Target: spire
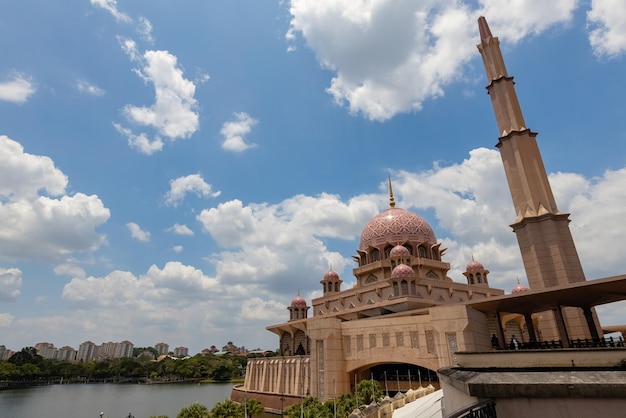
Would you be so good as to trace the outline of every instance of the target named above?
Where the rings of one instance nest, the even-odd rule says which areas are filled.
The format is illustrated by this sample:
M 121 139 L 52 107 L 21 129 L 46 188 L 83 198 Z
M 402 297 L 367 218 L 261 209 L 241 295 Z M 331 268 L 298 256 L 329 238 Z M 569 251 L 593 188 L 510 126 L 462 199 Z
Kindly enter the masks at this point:
M 485 41 L 492 37 L 492 34 L 484 16 L 480 16 L 478 20 L 480 36 L 481 37 L 481 41 Z
M 395 202 L 393 194 L 392 184 L 391 181 L 390 176 L 388 176 L 389 189 L 390 201 L 390 207 L 393 208 L 395 207 Z

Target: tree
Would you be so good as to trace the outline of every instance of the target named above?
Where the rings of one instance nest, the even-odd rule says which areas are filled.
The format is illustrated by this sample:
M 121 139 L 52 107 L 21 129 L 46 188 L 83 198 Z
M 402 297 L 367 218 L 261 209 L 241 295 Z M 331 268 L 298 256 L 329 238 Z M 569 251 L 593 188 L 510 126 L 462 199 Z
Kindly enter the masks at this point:
M 356 397 L 351 393 L 342 393 L 338 398 L 336 404 L 337 413 L 337 417 L 343 418 L 347 418 L 354 410 L 358 408 Z
M 382 389 L 380 383 L 377 381 L 372 379 L 360 381 L 357 386 L 358 394 L 358 401 L 359 405 L 368 405 L 373 402 L 377 402 L 382 399 L 383 395 Z
M 263 404 L 259 401 L 255 399 L 247 399 L 245 408 L 247 409 L 248 415 L 251 418 L 255 415 L 259 415 L 263 414 L 264 410 L 264 408 Z
M 22 366 L 24 364 L 41 364 L 43 360 L 43 357 L 37 354 L 37 350 L 33 347 L 23 347 L 20 351 L 15 353 L 10 357 L 8 361 L 18 366 Z
M 211 416 L 207 407 L 199 403 L 195 403 L 191 405 L 183 408 L 178 412 L 177 418 L 208 418 Z
M 210 418 L 242 418 L 244 414 L 243 407 L 242 405 L 238 404 L 231 400 L 228 399 L 220 403 L 217 403 L 213 408 L 210 413 Z

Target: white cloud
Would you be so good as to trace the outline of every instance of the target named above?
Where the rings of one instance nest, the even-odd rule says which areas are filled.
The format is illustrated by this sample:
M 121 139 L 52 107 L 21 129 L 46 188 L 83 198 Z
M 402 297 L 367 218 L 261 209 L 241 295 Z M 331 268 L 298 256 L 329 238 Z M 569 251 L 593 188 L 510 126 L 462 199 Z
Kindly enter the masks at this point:
M 146 242 L 150 240 L 150 233 L 151 232 L 142 230 L 139 225 L 133 222 L 130 222 L 126 224 L 130 232 L 132 237 L 140 241 Z
M 72 263 L 63 263 L 55 266 L 54 270 L 55 274 L 60 275 L 83 278 L 86 277 L 85 271 L 80 267 Z
M 144 17 L 139 17 L 139 24 L 137 28 L 138 33 L 140 34 L 141 38 L 147 42 L 152 43 L 154 42 L 154 37 L 153 39 L 152 32 L 153 28 L 151 23 L 148 19 Z
M 182 202 L 188 193 L 193 193 L 197 196 L 206 198 L 219 196 L 221 193 L 220 191 L 214 192 L 212 190 L 212 186 L 204 181 L 203 177 L 199 174 L 193 174 L 191 175 L 185 176 L 170 180 L 170 189 L 165 196 L 165 204 L 176 207 Z
M 611 58 L 621 54 L 626 50 L 626 3 L 621 0 L 593 0 L 591 4 L 591 9 L 587 14 L 587 21 L 590 28 L 589 40 L 595 54 L 600 57 L 606 57 Z
M 15 301 L 20 295 L 20 290 L 22 286 L 22 270 L 15 268 L 11 268 L 7 269 L 0 267 L 0 302 Z M 1 318 L 0 322 L 2 322 Z
M 19 143 L 5 136 L 0 136 L 0 256 L 10 259 L 46 259 L 55 258 L 78 251 L 93 251 L 105 242 L 105 236 L 96 232 L 96 228 L 108 220 L 111 214 L 97 196 L 78 193 L 71 195 L 66 194 L 67 178 L 55 165 L 49 157 L 27 154 Z
M 177 245 L 172 248 L 172 249 L 175 253 L 179 253 L 183 251 L 183 246 L 181 245 Z
M 76 84 L 76 88 L 81 92 L 89 94 L 96 96 L 101 96 L 105 94 L 104 90 L 89 82 L 85 80 L 78 80 Z
M 15 74 L 6 81 L 0 81 L 0 100 L 2 100 L 17 103 L 25 103 L 31 95 L 35 93 L 36 89 L 34 83 L 29 79 L 23 75 L 19 74 Z
M 6 313 L 0 313 L 0 328 L 7 328 L 12 325 L 13 322 L 15 318 L 13 315 Z
M 127 138 L 128 143 L 130 147 L 136 149 L 142 153 L 146 155 L 150 155 L 157 151 L 161 151 L 163 147 L 163 143 L 161 139 L 157 136 L 154 140 L 150 140 L 146 134 L 142 133 L 138 135 L 134 134 L 131 130 L 123 127 L 119 124 L 113 122 L 113 125 L 118 132 Z
M 483 13 L 487 17 L 497 36 L 516 41 L 530 34 L 537 34 L 556 24 L 570 22 L 577 0 L 557 0 L 546 3 L 540 0 L 483 0 L 475 10 L 468 4 L 454 0 L 399 2 L 390 0 L 368 1 L 338 0 L 292 0 L 290 10 L 292 18 L 287 38 L 291 43 L 297 34 L 302 36 L 323 67 L 335 73 L 327 90 L 338 104 L 348 104 L 351 113 L 360 113 L 372 120 L 386 120 L 398 113 L 421 109 L 424 101 L 444 94 L 444 86 L 463 78 L 463 65 L 476 56 L 475 45 L 478 41 L 476 18 Z
M 222 148 L 228 151 L 241 152 L 254 147 L 257 145 L 245 141 L 245 136 L 251 132 L 252 127 L 259 122 L 246 113 L 242 112 L 240 113 L 235 113 L 236 120 L 224 123 L 220 132 L 223 136 L 224 140 L 222 144 Z
M 197 131 L 199 124 L 199 119 L 196 111 L 195 86 L 193 82 L 183 77 L 183 72 L 178 66 L 176 57 L 166 51 L 156 51 L 148 50 L 143 55 L 143 68 L 134 70 L 143 80 L 154 85 L 155 93 L 155 102 L 151 107 L 126 105 L 123 110 L 125 115 L 134 123 L 155 128 L 160 134 L 172 140 L 180 138 L 187 138 Z
M 187 225 L 175 223 L 172 227 L 168 229 L 170 231 L 178 235 L 185 235 L 190 236 L 194 235 L 194 233 Z
M 91 4 L 95 6 L 99 7 L 107 11 L 118 21 L 127 23 L 131 23 L 132 19 L 128 15 L 124 13 L 119 11 L 117 7 L 117 0 L 91 0 Z

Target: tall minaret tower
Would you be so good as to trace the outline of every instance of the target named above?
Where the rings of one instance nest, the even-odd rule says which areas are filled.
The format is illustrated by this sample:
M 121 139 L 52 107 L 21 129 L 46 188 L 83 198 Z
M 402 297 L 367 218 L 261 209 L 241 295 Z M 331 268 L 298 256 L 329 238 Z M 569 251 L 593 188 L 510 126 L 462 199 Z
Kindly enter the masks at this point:
M 584 281 L 585 277 L 569 228 L 569 214 L 559 212 L 548 179 L 536 140 L 536 133 L 532 132 L 526 127 L 514 87 L 513 77 L 508 75 L 500 50 L 498 37 L 493 37 L 484 17 L 479 17 L 479 26 L 481 41 L 478 47 L 483 59 L 489 84 L 487 89 L 490 96 L 501 136 L 497 145 L 500 151 L 516 214 L 515 222 L 511 225 L 517 236 L 530 288 L 537 289 L 571 283 Z
M 517 237 L 530 288 L 535 290 L 550 287 L 585 281 L 585 276 L 569 228 L 569 214 L 560 212 L 557 207 L 536 140 L 536 133 L 530 131 L 526 126 L 515 90 L 513 78 L 508 75 L 500 49 L 498 38 L 492 36 L 490 29 L 484 17 L 480 17 L 478 21 L 481 43 L 477 45 L 483 59 L 488 81 L 487 91 L 490 96 L 499 130 L 500 136 L 496 147 L 499 148 L 517 217 L 511 226 Z M 575 319 L 568 321 L 568 327 L 576 328 Z M 579 332 L 570 332 L 570 338 L 574 337 Z

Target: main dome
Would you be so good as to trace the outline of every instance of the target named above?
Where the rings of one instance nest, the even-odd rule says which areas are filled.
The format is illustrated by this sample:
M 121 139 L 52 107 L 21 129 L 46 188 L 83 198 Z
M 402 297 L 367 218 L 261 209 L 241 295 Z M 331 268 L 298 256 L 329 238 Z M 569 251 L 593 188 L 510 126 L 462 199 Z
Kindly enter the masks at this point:
M 393 207 L 386 210 L 372 218 L 365 227 L 362 232 L 359 245 L 359 250 L 365 250 L 370 246 L 377 247 L 386 243 L 403 243 L 407 241 L 420 243 L 427 242 L 434 244 L 437 242 L 434 232 L 428 223 L 421 217 L 409 211 L 402 209 Z

